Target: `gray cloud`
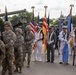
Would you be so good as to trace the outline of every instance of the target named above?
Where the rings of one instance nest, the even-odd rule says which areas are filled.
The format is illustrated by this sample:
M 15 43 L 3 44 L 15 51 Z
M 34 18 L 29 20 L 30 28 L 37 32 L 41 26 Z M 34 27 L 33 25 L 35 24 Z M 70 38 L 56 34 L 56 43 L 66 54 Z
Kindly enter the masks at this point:
M 61 7 L 57 6 L 59 7 L 51 7 L 49 8 L 50 12 L 52 9 L 54 11 L 65 10 L 65 8 Z
M 38 12 L 40 12 L 40 17 L 44 17 L 44 5 L 47 5 L 48 6 L 47 10 L 47 14 L 49 11 L 51 15 L 51 18 L 56 18 L 60 16 L 61 11 L 63 11 L 64 16 L 65 15 L 68 15 L 70 10 L 70 9 L 69 5 L 72 4 L 74 4 L 73 13 L 74 14 L 76 14 L 76 0 L 0 0 L 0 6 L 1 12 L 4 12 L 5 10 L 5 4 L 7 7 L 8 11 L 11 11 L 18 10 L 26 8 L 28 12 L 29 10 L 29 12 L 32 11 L 31 8 L 32 5 L 36 6 L 35 7 L 35 15 L 38 15 Z
M 37 3 L 35 4 L 39 5 L 43 5 L 44 4 L 43 0 L 41 0 Z
M 38 12 L 43 11 L 43 8 L 39 8 L 34 11 Z
M 4 4 L 0 4 L 0 7 L 4 6 L 2 5 Z

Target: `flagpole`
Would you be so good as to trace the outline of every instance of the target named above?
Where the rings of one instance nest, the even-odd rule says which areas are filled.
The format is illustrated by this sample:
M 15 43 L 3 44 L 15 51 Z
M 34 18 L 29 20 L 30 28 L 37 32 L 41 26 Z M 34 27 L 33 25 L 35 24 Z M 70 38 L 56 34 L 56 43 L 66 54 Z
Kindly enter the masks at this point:
M 1 13 L 1 8 L 0 11 Z
M 38 13 L 38 25 L 39 23 L 39 11 Z
M 70 6 L 71 8 L 70 13 L 71 18 L 72 16 L 72 8 L 75 6 L 72 4 Z M 72 21 L 73 23 L 73 20 Z
M 39 17 L 39 13 L 38 11 L 38 15 Z
M 50 13 L 49 11 L 47 20 L 48 28 L 49 26 L 49 21 Z
M 31 7 L 32 11 L 32 16 L 34 16 L 34 11 L 35 7 L 33 6 Z
M 46 5 L 44 6 L 45 12 L 44 10 L 45 13 L 44 18 L 46 18 L 46 16 L 47 6 Z
M 75 6 L 72 4 L 70 6 L 72 11 L 72 8 Z M 71 15 L 72 17 L 72 14 Z
M 8 21 L 8 17 L 7 10 L 7 6 L 5 6 L 5 21 Z
M 73 57 L 73 67 L 75 63 L 75 49 L 74 51 L 73 54 L 74 52 Z M 75 6 L 72 4 L 70 5 L 71 9 L 70 14 L 71 12 L 71 18 L 72 16 L 72 8 Z M 72 21 L 73 23 L 73 18 Z M 72 26 L 71 25 L 71 27 L 72 27 Z
M 62 16 L 62 12 L 61 10 L 61 14 Z
M 46 13 L 47 7 L 45 4 L 44 9 L 45 7 L 45 16 L 46 18 Z
M 45 62 L 46 61 L 45 54 L 46 54 L 45 49 L 46 47 L 44 46 L 46 46 L 44 42 L 43 48 L 44 52 L 43 50 L 43 59 L 44 57 L 43 61 Z M 45 12 L 44 18 L 46 18 L 46 16 L 47 6 L 46 5 L 44 6 Z M 46 35 L 44 35 L 45 40 L 44 38 L 45 41 L 46 39 Z
M 32 13 L 31 20 L 33 25 L 35 25 L 34 20 L 34 8 L 36 7 L 32 6 L 31 9 L 32 9 Z

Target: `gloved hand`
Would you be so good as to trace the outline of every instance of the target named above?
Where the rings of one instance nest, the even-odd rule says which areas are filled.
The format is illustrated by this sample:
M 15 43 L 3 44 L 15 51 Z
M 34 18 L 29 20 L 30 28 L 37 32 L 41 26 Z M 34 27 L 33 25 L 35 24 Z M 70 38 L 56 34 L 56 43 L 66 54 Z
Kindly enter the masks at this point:
M 63 41 L 67 43 L 68 42 L 65 38 Z
M 50 42 L 47 43 L 50 44 Z
M 55 48 L 55 43 L 53 46 L 54 50 Z
M 50 41 L 47 43 L 50 44 L 54 42 L 54 40 Z

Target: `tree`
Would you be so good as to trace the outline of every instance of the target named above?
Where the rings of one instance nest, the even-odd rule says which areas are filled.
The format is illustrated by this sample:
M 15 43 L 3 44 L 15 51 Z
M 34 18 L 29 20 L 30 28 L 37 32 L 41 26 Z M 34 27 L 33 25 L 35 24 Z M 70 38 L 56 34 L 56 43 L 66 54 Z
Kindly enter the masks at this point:
M 18 15 L 14 15 L 10 18 L 12 18 L 12 20 L 18 17 Z
M 0 17 L 0 32 L 2 30 L 3 32 L 4 27 L 4 23 L 2 19 Z
M 19 14 L 17 15 L 19 16 L 25 16 L 27 23 L 25 24 L 29 24 L 31 20 L 31 17 L 32 13 L 27 11 Z
M 73 23 L 76 27 L 76 15 L 74 16 L 73 17 Z
M 50 19 L 50 24 L 53 25 L 53 21 L 54 20 Z
M 52 24 L 56 25 L 59 25 L 59 19 L 58 19 Z

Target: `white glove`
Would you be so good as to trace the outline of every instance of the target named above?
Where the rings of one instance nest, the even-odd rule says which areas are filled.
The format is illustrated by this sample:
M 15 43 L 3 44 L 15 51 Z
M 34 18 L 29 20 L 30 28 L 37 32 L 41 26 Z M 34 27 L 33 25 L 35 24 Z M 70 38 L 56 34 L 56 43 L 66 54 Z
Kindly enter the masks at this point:
M 54 43 L 53 48 L 55 48 L 55 44 Z
M 54 42 L 54 40 L 50 41 L 47 43 L 50 44 Z
M 62 41 L 67 42 L 67 40 L 65 39 Z
M 47 43 L 50 44 L 50 42 Z

